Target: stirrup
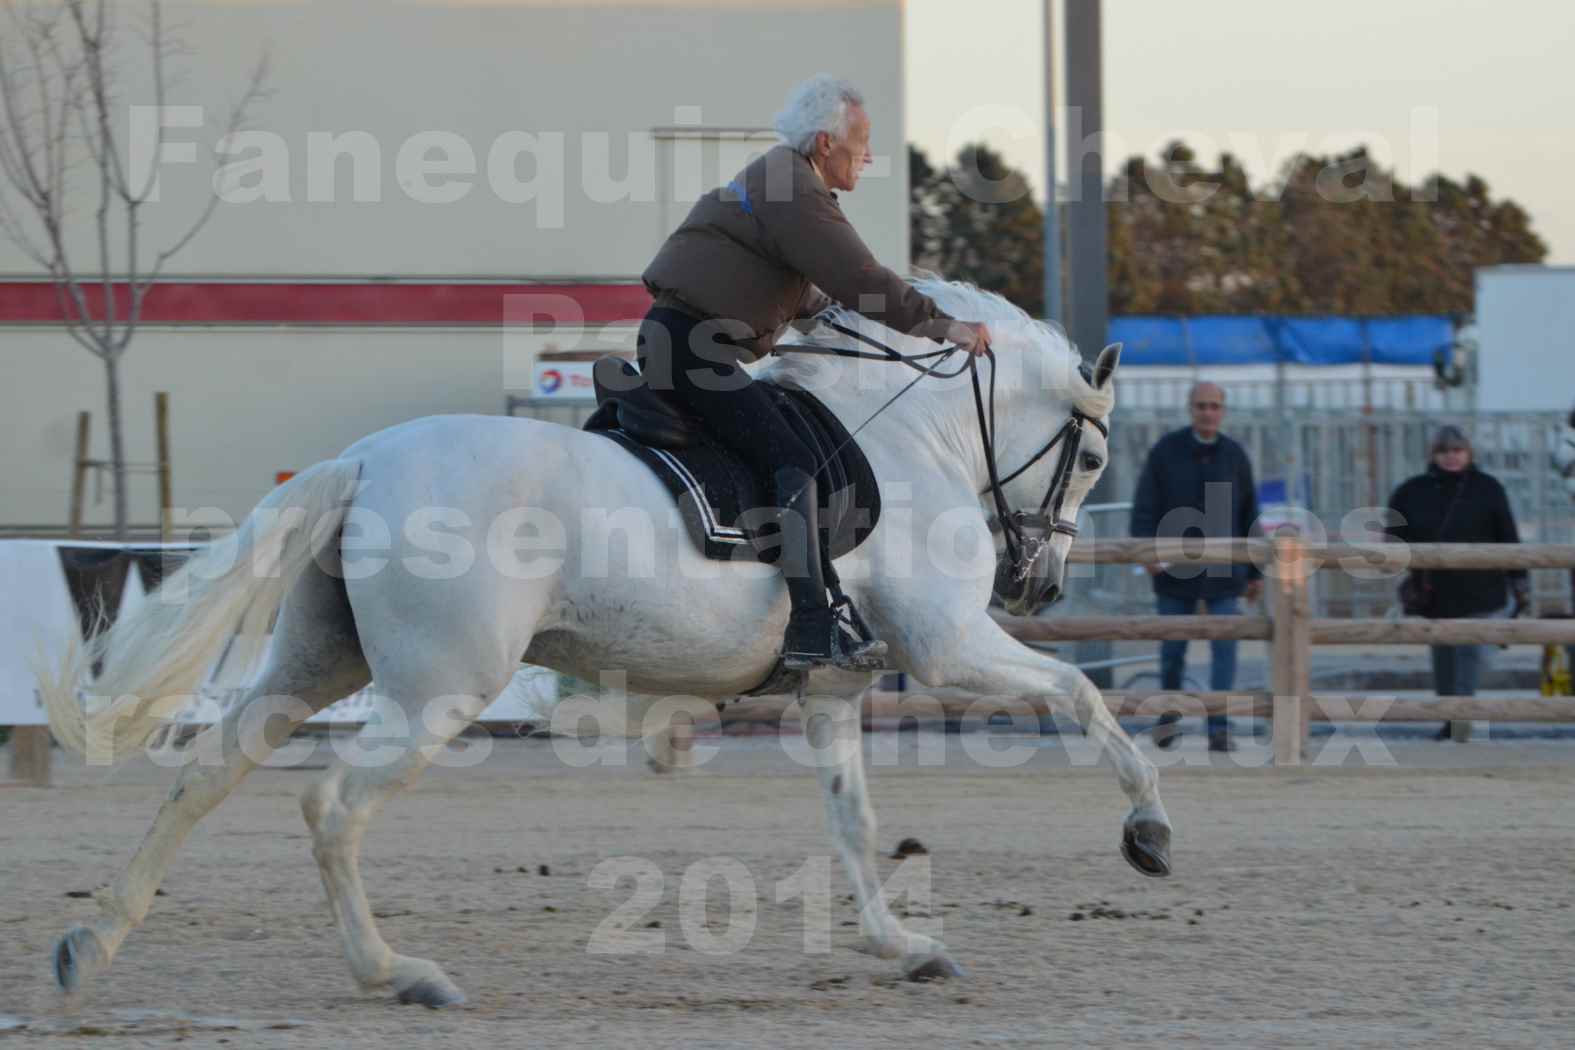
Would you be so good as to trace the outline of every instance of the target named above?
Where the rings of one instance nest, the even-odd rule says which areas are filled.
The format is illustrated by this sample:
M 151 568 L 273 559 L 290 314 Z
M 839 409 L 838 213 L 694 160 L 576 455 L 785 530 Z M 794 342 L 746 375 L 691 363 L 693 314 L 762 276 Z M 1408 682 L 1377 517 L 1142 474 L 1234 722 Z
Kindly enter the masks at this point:
M 876 638 L 848 596 L 842 591 L 838 582 L 833 578 L 832 587 L 833 598 L 832 607 L 838 627 L 836 637 L 841 644 L 846 662 L 837 665 L 849 670 L 870 671 L 884 669 L 888 650 L 886 643 Z
M 849 622 L 838 615 L 845 597 L 837 605 L 816 609 L 796 610 L 790 619 L 782 651 L 783 665 L 792 670 L 811 670 L 817 667 L 833 666 L 849 671 L 872 671 L 884 668 L 887 651 L 886 643 L 870 636 L 855 612 Z
M 837 666 L 844 669 L 858 671 L 877 671 L 885 668 L 888 649 L 887 644 L 881 640 L 855 641 L 843 635 L 843 659 L 837 661 Z

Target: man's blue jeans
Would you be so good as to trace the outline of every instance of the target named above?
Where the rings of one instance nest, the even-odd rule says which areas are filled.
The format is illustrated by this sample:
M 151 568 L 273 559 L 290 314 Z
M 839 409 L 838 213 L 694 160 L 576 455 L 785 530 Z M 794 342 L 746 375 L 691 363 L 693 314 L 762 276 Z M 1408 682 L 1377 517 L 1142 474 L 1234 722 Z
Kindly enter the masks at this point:
M 1483 650 L 1487 647 L 1480 645 L 1430 646 L 1432 666 L 1435 680 L 1435 691 L 1437 695 L 1475 696 L 1480 678 Z
M 1237 642 L 1233 640 L 1216 640 L 1211 642 L 1210 690 L 1218 692 L 1230 691 L 1234 686 L 1237 662 Z M 1161 689 L 1168 692 L 1182 691 L 1188 641 L 1183 640 L 1162 642 L 1160 664 Z M 1197 602 L 1157 594 L 1157 612 L 1161 615 L 1192 615 Z M 1204 600 L 1208 615 L 1239 615 L 1241 611 L 1239 596 Z M 1208 717 L 1207 730 L 1210 735 L 1229 731 L 1229 721 L 1223 714 Z

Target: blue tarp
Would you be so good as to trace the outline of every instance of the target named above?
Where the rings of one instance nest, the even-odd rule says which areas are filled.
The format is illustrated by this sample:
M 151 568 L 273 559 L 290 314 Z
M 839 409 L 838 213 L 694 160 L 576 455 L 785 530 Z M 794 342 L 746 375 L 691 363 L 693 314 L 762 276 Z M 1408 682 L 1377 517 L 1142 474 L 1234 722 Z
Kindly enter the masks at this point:
M 1324 317 L 1255 317 L 1209 316 L 1180 318 L 1135 316 L 1114 318 L 1109 323 L 1109 341 L 1124 343 L 1122 365 L 1226 365 L 1261 364 L 1342 365 L 1346 364 L 1431 365 L 1436 351 L 1449 349 L 1456 339 L 1453 319 L 1442 316 L 1415 316 L 1372 318 Z

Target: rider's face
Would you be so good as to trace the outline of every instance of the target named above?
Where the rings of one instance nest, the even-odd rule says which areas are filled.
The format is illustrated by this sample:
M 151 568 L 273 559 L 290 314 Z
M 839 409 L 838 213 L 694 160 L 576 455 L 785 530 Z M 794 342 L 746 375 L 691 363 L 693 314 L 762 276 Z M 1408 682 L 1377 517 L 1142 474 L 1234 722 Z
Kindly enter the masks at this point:
M 823 179 L 830 189 L 838 191 L 853 191 L 863 170 L 871 161 L 869 146 L 871 123 L 863 107 L 850 104 L 848 133 L 839 140 L 823 133 L 817 142 L 817 161 Z

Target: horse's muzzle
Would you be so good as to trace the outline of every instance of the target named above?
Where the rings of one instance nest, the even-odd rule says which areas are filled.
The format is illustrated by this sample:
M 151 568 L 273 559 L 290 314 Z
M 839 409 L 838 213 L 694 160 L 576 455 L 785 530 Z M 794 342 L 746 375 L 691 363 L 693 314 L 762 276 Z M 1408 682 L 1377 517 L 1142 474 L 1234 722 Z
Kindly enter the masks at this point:
M 1002 559 L 997 566 L 994 587 L 995 596 L 1009 614 L 1016 616 L 1032 616 L 1060 599 L 1062 589 L 1057 579 L 1058 573 L 1031 571 L 1020 577 L 1016 567 L 1007 559 Z

